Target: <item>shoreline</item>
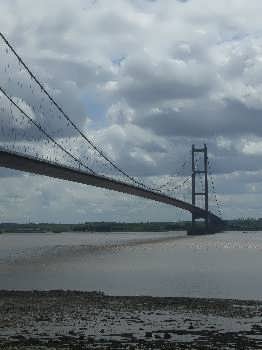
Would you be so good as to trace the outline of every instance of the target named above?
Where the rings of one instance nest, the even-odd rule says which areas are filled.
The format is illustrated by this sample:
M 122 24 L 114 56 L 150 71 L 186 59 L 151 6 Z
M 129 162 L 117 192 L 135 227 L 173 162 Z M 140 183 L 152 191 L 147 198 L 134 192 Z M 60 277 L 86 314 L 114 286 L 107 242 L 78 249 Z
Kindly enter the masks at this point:
M 116 296 L 106 295 L 102 292 L 66 291 L 61 290 L 43 291 L 16 291 L 0 290 L 0 349 L 155 349 L 210 349 L 210 345 L 215 349 L 245 349 L 262 349 L 262 301 L 254 300 L 219 299 L 172 297 L 128 296 Z

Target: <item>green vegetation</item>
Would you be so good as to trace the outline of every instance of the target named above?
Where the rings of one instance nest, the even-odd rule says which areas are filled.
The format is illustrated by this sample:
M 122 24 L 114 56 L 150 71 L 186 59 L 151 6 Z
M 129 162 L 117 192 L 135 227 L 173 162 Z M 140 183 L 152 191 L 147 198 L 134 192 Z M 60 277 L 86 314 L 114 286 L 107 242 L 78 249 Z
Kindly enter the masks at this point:
M 57 233 L 68 232 L 160 232 L 171 231 L 190 230 L 191 225 L 191 221 L 183 221 L 179 222 L 158 222 L 136 223 L 101 222 L 88 222 L 80 224 L 65 224 L 43 223 L 30 223 L 26 224 L 10 223 L 0 223 L 0 233 L 4 233 L 11 232 L 15 233 L 30 232 L 38 233 L 51 232 Z M 225 230 L 244 231 L 262 231 L 262 218 L 257 219 L 251 218 L 230 220 L 225 221 L 226 226 Z
M 30 223 L 26 224 L 8 223 L 4 223 L 0 224 L 0 231 L 5 232 L 14 232 L 12 233 L 21 232 L 33 232 L 37 233 L 52 232 L 56 233 L 65 232 L 130 232 L 157 232 L 168 231 L 185 230 L 189 227 L 190 223 L 186 222 L 173 223 L 169 222 L 165 223 L 160 222 L 146 223 L 128 223 L 106 222 L 88 222 L 81 224 L 63 224 L 41 223 Z
M 240 231 L 262 231 L 262 218 L 254 219 L 256 218 L 240 218 L 242 219 L 228 220 L 227 221 L 226 220 L 227 230 Z

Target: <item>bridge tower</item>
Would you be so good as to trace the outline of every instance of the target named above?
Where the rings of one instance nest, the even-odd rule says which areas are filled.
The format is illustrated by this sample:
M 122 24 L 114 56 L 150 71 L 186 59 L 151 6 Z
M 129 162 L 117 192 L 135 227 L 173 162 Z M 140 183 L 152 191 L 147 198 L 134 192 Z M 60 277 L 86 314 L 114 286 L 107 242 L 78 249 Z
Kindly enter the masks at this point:
M 192 213 L 192 224 L 191 233 L 192 235 L 200 233 L 209 233 L 209 217 L 208 212 L 209 208 L 208 197 L 208 164 L 207 147 L 205 143 L 203 148 L 196 148 L 195 145 L 192 145 L 192 205 L 197 206 L 197 200 L 200 196 L 204 198 L 204 207 L 206 214 L 204 218 L 204 222 L 205 226 L 204 228 L 197 229 L 196 225 L 196 221 L 199 217 Z M 204 175 L 204 192 L 198 190 L 203 186 L 199 186 L 202 179 L 201 175 Z M 196 154 L 200 154 L 200 167 L 197 167 Z

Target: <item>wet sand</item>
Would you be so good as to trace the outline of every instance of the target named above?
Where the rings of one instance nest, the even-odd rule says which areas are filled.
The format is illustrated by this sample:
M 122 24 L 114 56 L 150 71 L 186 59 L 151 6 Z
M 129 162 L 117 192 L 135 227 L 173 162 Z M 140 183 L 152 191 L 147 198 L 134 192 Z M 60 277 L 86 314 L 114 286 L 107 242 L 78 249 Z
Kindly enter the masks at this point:
M 102 293 L 93 292 L 56 291 L 36 292 L 0 291 L 0 349 L 166 349 L 262 349 L 262 302 L 233 300 L 180 298 L 157 298 L 137 296 L 131 297 L 125 297 L 107 296 Z

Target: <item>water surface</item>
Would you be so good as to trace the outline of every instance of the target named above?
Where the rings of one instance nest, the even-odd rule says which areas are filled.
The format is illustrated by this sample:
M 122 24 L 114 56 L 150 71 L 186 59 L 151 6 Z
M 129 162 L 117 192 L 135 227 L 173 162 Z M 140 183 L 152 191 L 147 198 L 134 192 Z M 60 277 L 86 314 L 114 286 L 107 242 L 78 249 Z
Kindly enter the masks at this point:
M 100 290 L 109 294 L 122 295 L 183 296 L 192 297 L 211 297 L 253 299 L 262 299 L 262 279 L 261 275 L 262 257 L 262 232 L 228 232 L 209 236 L 187 237 L 184 232 L 167 232 L 163 233 L 38 233 L 4 234 L 0 235 L 0 289 L 38 289 L 45 290 L 49 289 Z

